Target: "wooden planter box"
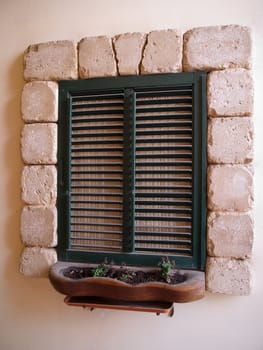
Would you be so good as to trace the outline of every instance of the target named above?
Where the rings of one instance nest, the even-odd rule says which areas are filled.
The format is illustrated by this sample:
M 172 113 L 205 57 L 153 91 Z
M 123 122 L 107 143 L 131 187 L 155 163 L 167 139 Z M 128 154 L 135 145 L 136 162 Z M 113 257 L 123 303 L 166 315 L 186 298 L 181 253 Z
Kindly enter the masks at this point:
M 174 302 L 180 303 L 193 301 L 203 298 L 205 291 L 205 283 L 204 272 L 189 270 L 180 271 L 184 274 L 185 279 L 184 281 L 174 285 L 163 282 L 149 282 L 133 285 L 114 279 L 106 277 L 91 277 L 76 279 L 69 278 L 64 276 L 64 271 L 70 267 L 83 267 L 81 268 L 96 266 L 92 264 L 87 264 L 63 262 L 58 262 L 51 267 L 50 271 L 49 278 L 54 288 L 59 292 L 68 296 L 81 297 L 89 296 L 105 298 L 114 300 L 131 301 L 151 301 Z M 155 268 L 132 267 L 128 267 L 133 271 L 140 270 L 151 271 Z

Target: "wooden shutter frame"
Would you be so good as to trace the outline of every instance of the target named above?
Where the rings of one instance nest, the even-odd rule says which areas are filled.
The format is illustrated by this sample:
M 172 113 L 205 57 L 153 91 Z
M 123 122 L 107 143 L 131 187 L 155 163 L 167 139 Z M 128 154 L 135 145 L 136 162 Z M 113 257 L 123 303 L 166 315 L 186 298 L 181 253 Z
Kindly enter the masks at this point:
M 160 260 L 160 255 L 144 255 L 133 253 L 134 242 L 124 242 L 124 252 L 120 253 L 74 251 L 69 249 L 70 245 L 70 177 L 71 169 L 70 165 L 71 153 L 70 147 L 71 141 L 71 118 L 67 117 L 72 114 L 72 96 L 77 93 L 80 94 L 84 93 L 87 89 L 92 92 L 103 91 L 116 91 L 123 87 L 131 100 L 133 89 L 162 86 L 169 87 L 187 85 L 191 84 L 193 87 L 193 124 L 192 128 L 193 132 L 193 160 L 194 164 L 193 185 L 194 190 L 192 199 L 193 207 L 193 233 L 192 237 L 193 257 L 175 256 L 170 256 L 176 263 L 178 267 L 204 270 L 205 265 L 206 247 L 206 138 L 206 74 L 202 72 L 189 73 L 163 74 L 158 75 L 104 78 L 98 78 L 85 80 L 71 81 L 63 81 L 59 82 L 59 142 L 58 159 L 59 159 L 58 170 L 58 254 L 59 260 L 65 261 L 88 262 L 101 262 L 105 258 L 111 259 L 116 263 L 125 263 L 129 265 L 152 265 L 156 263 Z M 131 147 L 126 148 L 126 152 L 134 152 L 134 145 L 130 145 Z M 124 211 L 129 216 L 134 208 L 126 208 Z M 123 196 L 133 195 L 132 190 L 128 190 Z M 125 217 L 125 222 L 124 227 L 129 224 Z M 128 189 L 127 183 L 124 187 Z M 130 108 L 129 105 L 123 108 Z

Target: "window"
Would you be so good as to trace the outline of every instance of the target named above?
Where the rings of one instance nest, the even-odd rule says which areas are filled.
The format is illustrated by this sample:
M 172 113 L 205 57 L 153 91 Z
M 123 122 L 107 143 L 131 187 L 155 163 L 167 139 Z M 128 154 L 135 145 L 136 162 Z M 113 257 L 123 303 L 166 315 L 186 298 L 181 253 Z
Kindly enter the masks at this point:
M 58 214 L 59 260 L 82 262 L 102 262 L 105 257 L 116 262 L 137 265 L 152 265 L 157 263 L 163 255 L 173 259 L 179 268 L 204 269 L 205 259 L 206 198 L 206 74 L 201 72 L 185 73 L 91 79 L 74 81 L 60 81 L 59 86 L 59 143 Z

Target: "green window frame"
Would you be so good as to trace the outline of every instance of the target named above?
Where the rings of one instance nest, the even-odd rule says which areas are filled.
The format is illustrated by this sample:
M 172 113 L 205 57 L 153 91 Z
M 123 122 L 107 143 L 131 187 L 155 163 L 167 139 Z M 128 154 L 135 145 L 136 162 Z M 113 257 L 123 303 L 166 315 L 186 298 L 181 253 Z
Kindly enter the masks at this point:
M 191 72 L 138 76 L 102 78 L 59 82 L 58 185 L 58 257 L 60 261 L 91 262 L 100 263 L 106 258 L 117 263 L 148 266 L 156 264 L 163 255 L 173 259 L 178 267 L 205 270 L 206 244 L 206 77 L 205 72 Z

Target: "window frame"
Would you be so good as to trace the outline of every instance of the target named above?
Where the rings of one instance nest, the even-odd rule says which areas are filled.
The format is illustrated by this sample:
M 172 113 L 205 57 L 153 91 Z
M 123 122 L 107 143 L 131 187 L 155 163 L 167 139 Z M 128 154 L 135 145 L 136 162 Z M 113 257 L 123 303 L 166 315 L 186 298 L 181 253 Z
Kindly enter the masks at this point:
M 69 249 L 70 244 L 69 240 L 70 230 L 70 161 L 71 157 L 70 142 L 71 119 L 69 117 L 71 113 L 70 95 L 79 92 L 89 89 L 93 91 L 100 91 L 117 90 L 121 88 L 130 89 L 136 89 L 152 87 L 173 87 L 177 85 L 187 85 L 192 84 L 193 88 L 193 114 L 192 118 L 193 124 L 192 128 L 193 136 L 193 154 L 194 172 L 192 177 L 193 187 L 193 196 L 192 201 L 194 210 L 193 211 L 192 257 L 172 255 L 167 255 L 175 261 L 176 265 L 180 268 L 205 270 L 206 244 L 206 170 L 207 166 L 206 147 L 206 130 L 207 126 L 206 105 L 206 73 L 202 72 L 191 72 L 189 73 L 174 73 L 124 77 L 96 78 L 83 80 L 67 81 L 59 81 L 59 88 L 58 153 L 58 259 L 62 261 L 87 262 L 92 262 L 97 263 L 101 262 L 106 258 L 111 259 L 116 263 L 125 263 L 128 265 L 137 265 L 150 266 L 156 264 L 160 259 L 160 254 L 146 256 L 141 254 L 129 253 L 89 252 L 80 252 Z

